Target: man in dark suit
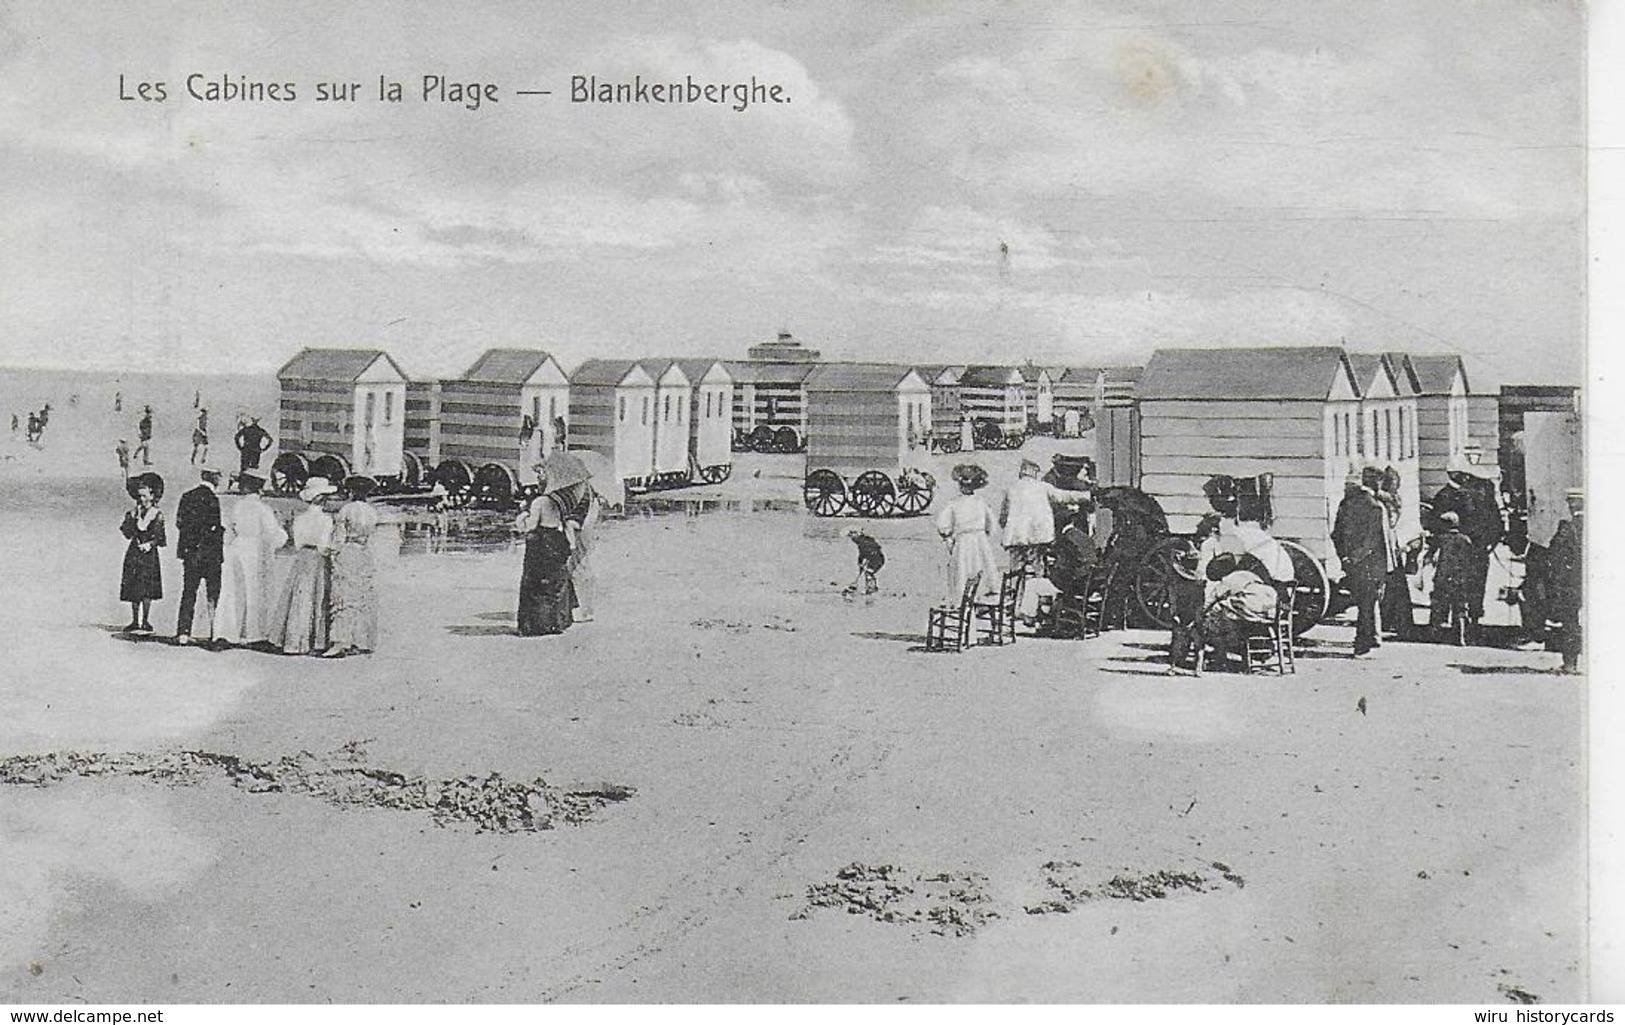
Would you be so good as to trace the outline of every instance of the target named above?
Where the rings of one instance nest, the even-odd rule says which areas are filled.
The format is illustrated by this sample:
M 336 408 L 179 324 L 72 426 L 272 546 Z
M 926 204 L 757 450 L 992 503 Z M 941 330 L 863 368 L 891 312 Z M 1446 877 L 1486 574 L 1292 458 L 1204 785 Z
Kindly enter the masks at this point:
M 1560 624 L 1556 638 L 1556 646 L 1562 657 L 1562 672 L 1577 674 L 1582 647 L 1585 563 L 1583 541 L 1584 527 L 1584 492 L 1575 488 L 1566 494 L 1571 517 L 1560 522 L 1548 548 L 1548 572 L 1549 617 Z
M 255 417 L 240 421 L 240 425 L 234 439 L 235 444 L 240 453 L 240 472 L 257 471 L 265 451 L 271 447 L 272 439 L 270 435 L 259 423 L 259 419 Z
M 1382 470 L 1366 468 L 1357 485 L 1351 480 L 1338 510 L 1331 538 L 1344 570 L 1346 582 L 1356 601 L 1357 619 L 1354 651 L 1355 657 L 1363 657 L 1379 645 L 1376 616 L 1387 576 L 1397 565 L 1387 510 L 1377 496 L 1382 484 Z
M 221 475 L 213 467 L 200 470 L 201 483 L 181 496 L 176 515 L 177 540 L 176 553 L 184 568 L 176 640 L 178 644 L 190 644 L 198 588 L 201 583 L 206 587 L 210 620 L 219 601 L 223 558 L 223 531 L 217 490 Z

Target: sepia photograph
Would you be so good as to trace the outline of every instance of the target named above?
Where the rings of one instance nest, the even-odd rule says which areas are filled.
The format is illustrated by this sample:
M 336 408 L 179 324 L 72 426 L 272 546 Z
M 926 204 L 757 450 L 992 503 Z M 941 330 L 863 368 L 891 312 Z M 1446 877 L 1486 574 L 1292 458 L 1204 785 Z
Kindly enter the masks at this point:
M 0 1004 L 38 1010 L 84 1005 L 1271 1004 L 1577 1005 L 1602 996 L 1595 986 L 1587 582 L 1588 8 L 1572 0 L 1021 0 L 482 4 L 0 0 L 0 605 Z

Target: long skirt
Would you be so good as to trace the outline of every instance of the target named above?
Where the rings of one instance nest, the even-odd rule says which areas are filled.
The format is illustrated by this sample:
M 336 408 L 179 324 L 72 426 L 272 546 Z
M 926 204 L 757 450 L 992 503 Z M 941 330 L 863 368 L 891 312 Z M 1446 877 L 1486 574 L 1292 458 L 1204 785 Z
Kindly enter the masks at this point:
M 327 556 L 313 548 L 298 548 L 292 556 L 278 554 L 277 561 L 292 559 L 292 565 L 269 611 L 267 639 L 286 653 L 303 654 L 322 651 L 328 647 L 330 568 Z
M 331 573 L 329 644 L 367 651 L 375 650 L 377 645 L 378 625 L 375 558 L 367 543 L 341 542 L 332 560 Z
M 532 532 L 527 538 L 519 594 L 517 619 L 519 634 L 526 636 L 559 634 L 569 627 L 575 602 L 569 569 L 570 549 L 563 531 L 544 528 Z
M 991 540 L 985 532 L 957 534 L 952 539 L 947 571 L 947 603 L 958 606 L 967 583 L 976 573 L 981 575 L 978 593 L 983 595 L 997 592 L 1000 584 L 1000 574 Z
M 158 552 L 155 547 L 145 551 L 139 550 L 135 541 L 131 541 L 127 548 L 122 565 L 120 600 L 127 602 L 162 599 L 161 569 Z
M 222 573 L 220 601 L 215 611 L 212 636 L 218 641 L 235 644 L 250 644 L 266 640 L 267 605 L 275 596 L 269 593 L 268 565 L 272 557 L 258 544 L 249 545 L 235 543 L 226 545 Z

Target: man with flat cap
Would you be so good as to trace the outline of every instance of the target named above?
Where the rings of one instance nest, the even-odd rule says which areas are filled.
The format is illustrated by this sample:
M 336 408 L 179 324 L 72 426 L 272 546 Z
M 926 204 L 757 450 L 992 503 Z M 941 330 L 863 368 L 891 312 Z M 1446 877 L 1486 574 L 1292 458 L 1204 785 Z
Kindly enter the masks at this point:
M 1584 491 L 1573 488 L 1565 494 L 1571 517 L 1560 522 L 1548 548 L 1547 567 L 1548 618 L 1559 624 L 1556 634 L 1556 647 L 1562 656 L 1562 672 L 1571 674 L 1579 672 L 1578 663 L 1582 648 L 1583 599 L 1585 568 L 1583 543 Z
M 1380 645 L 1377 629 L 1377 608 L 1382 596 L 1387 575 L 1397 567 L 1387 508 L 1377 496 L 1383 477 L 1381 468 L 1367 467 L 1358 479 L 1351 477 L 1347 483 L 1344 497 L 1338 509 L 1332 534 L 1333 545 L 1342 564 L 1347 585 L 1356 600 L 1357 616 L 1354 656 L 1363 658 Z
M 220 598 L 222 564 L 224 560 L 221 513 L 217 490 L 220 479 L 220 472 L 210 466 L 200 469 L 201 483 L 181 496 L 176 515 L 177 542 L 176 555 L 183 563 L 183 579 L 175 641 L 182 645 L 190 643 L 199 584 L 206 588 L 209 615 L 204 619 L 211 623 Z

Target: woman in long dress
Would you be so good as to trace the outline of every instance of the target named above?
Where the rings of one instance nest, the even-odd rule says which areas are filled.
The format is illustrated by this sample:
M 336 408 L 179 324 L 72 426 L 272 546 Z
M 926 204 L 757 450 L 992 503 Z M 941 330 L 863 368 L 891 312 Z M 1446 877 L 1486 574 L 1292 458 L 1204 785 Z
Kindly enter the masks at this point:
M 333 518 L 323 507 L 324 499 L 338 490 L 326 478 L 311 477 L 298 497 L 309 505 L 293 521 L 291 534 L 294 550 L 292 565 L 271 609 L 267 631 L 267 640 L 287 654 L 320 653 L 328 647 L 330 556 L 333 550 Z
M 335 551 L 332 557 L 331 573 L 329 645 L 323 656 L 336 657 L 351 653 L 369 653 L 377 647 L 378 625 L 375 558 L 369 543 L 378 525 L 379 516 L 375 508 L 365 500 L 371 485 L 363 478 L 348 486 L 351 498 L 336 513 L 333 538 Z
M 259 496 L 266 479 L 249 470 L 239 474 L 239 486 L 243 492 L 229 512 L 222 570 L 221 592 L 213 623 L 213 636 L 217 642 L 239 645 L 253 644 L 267 640 L 268 569 L 273 555 L 288 539 L 274 512 Z
M 990 535 L 997 525 L 992 509 L 975 493 L 988 484 L 987 472 L 975 464 L 960 464 L 953 469 L 953 476 L 960 489 L 961 494 L 947 504 L 936 519 L 937 530 L 949 545 L 947 602 L 956 606 L 962 599 L 967 582 L 974 576 L 980 575 L 979 592 L 985 594 L 997 591 L 1000 574 Z
M 562 516 L 553 496 L 544 494 L 535 499 L 528 510 L 517 519 L 516 526 L 526 537 L 524 561 L 520 584 L 517 616 L 519 633 L 524 636 L 559 634 L 571 625 L 574 596 L 569 569 L 571 554 Z
M 135 508 L 126 513 L 120 528 L 128 543 L 122 564 L 120 600 L 131 604 L 132 620 L 125 628 L 126 632 L 151 633 L 150 608 L 152 601 L 162 598 L 161 567 L 157 550 L 167 544 L 165 525 L 158 503 L 163 493 L 163 480 L 156 473 L 138 474 L 127 482 L 127 490 L 135 500 Z

